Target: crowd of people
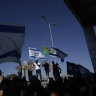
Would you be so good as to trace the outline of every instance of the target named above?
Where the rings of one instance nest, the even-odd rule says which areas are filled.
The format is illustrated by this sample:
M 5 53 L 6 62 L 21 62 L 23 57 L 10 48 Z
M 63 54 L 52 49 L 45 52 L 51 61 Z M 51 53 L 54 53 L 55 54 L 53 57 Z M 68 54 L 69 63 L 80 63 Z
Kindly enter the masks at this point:
M 3 79 L 3 80 L 0 84 L 0 96 L 96 96 L 95 89 L 96 91 L 96 74 L 89 75 L 88 77 L 83 77 L 80 75 L 69 76 L 62 78 L 64 77 L 60 77 L 61 69 L 58 65 L 58 63 L 55 64 L 53 60 L 51 64 L 50 60 L 48 63 L 46 60 L 42 63 L 42 67 L 44 67 L 46 75 L 48 79 L 48 83 L 45 84 L 47 84 L 46 87 L 42 85 L 42 77 L 40 65 L 41 65 L 38 61 L 37 59 L 34 64 L 32 61 L 28 62 L 27 61 L 28 65 L 30 65 L 35 66 L 36 70 L 36 75 L 34 75 L 32 74 L 32 70 L 28 70 L 29 81 L 26 80 L 25 76 L 22 76 L 22 65 L 20 64 L 18 68 L 18 76 L 13 77 L 10 79 Z M 50 78 L 49 74 L 50 70 L 50 66 L 52 66 L 53 71 L 53 75 L 55 79 L 51 78 Z M 38 79 L 38 75 L 40 75 L 40 80 Z
M 61 69 L 58 65 L 58 63 L 55 64 L 53 60 L 52 63 L 48 60 L 49 62 L 47 62 L 47 60 L 44 60 L 44 62 L 42 62 L 42 64 L 39 63 L 38 60 L 35 61 L 35 63 L 32 62 L 31 60 L 29 62 L 26 61 L 25 63 L 28 65 L 32 66 L 36 68 L 36 76 L 37 76 L 37 79 L 40 76 L 40 80 L 42 81 L 41 66 L 42 65 L 42 67 L 44 67 L 45 73 L 46 73 L 47 81 L 49 81 L 49 78 L 50 76 L 49 76 L 49 73 L 51 71 L 51 67 L 50 66 L 52 66 L 52 69 L 53 69 L 53 75 L 55 80 L 59 80 L 60 79 L 60 74 L 62 70 Z M 15 68 L 18 70 L 18 75 L 21 78 L 21 77 L 26 77 L 26 75 L 23 75 L 23 72 L 24 72 L 24 74 L 26 74 L 25 71 L 24 71 L 25 69 L 22 68 L 22 65 L 20 63 L 18 67 Z M 29 82 L 33 74 L 33 70 L 30 70 L 30 68 L 28 68 L 28 77 L 29 77 Z M 22 75 L 23 75 L 23 76 Z
M 26 78 L 14 77 L 13 79 L 9 80 L 10 79 L 5 79 L 1 82 L 0 87 L 0 93 L 3 93 L 0 96 L 96 96 L 95 89 L 96 91 L 96 74 L 93 74 L 92 76 L 84 78 L 80 77 L 76 76 L 78 77 L 73 76 L 75 77 L 69 77 L 61 78 L 61 76 L 59 82 L 58 80 L 54 80 L 51 78 L 50 77 L 48 85 L 44 88 L 41 84 L 41 81 L 34 75 L 33 75 L 28 83 L 25 79 Z

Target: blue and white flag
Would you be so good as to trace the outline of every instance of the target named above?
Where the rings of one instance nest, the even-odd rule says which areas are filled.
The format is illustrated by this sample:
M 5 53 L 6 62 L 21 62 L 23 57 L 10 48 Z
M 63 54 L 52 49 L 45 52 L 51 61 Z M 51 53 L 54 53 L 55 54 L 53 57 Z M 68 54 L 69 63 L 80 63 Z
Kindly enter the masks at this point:
M 81 65 L 77 64 L 79 65 L 72 63 L 71 63 L 67 61 L 67 74 L 72 75 L 77 75 L 83 77 L 87 77 L 91 75 L 91 72 L 86 68 Z
M 60 58 L 62 62 L 64 62 L 64 58 L 67 57 L 67 54 L 66 54 L 60 50 L 56 48 L 54 48 L 52 47 L 50 51 L 50 55 L 59 57 Z
M 43 53 L 41 52 L 35 48 L 33 48 L 29 47 L 29 58 L 32 59 L 45 59 L 45 55 L 41 54 Z
M 72 75 L 80 75 L 81 74 L 79 69 L 77 65 L 73 63 L 67 61 L 67 74 Z
M 21 51 L 24 40 L 25 28 L 25 26 L 23 25 L 12 24 L 6 23 L 0 23 L 0 63 L 11 62 L 13 62 L 20 63 Z
M 77 65 L 79 69 L 82 76 L 83 77 L 87 77 L 91 75 L 92 73 L 86 68 L 81 65 L 77 64 L 79 65 Z
M 29 47 L 29 58 L 32 59 L 36 59 L 36 51 L 40 51 L 35 48 L 33 48 Z

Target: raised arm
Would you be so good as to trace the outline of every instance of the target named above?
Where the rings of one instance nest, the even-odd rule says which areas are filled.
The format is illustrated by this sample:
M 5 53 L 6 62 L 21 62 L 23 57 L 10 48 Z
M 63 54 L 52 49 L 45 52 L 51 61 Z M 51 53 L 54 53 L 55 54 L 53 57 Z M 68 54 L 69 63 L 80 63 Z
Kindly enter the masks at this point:
M 53 64 L 49 61 L 51 60 L 47 59 L 50 65 L 53 67 Z
M 42 61 L 42 67 L 44 67 L 44 63 Z
M 30 58 L 30 63 L 33 65 L 35 65 L 31 60 Z
M 44 65 L 44 60 L 42 60 L 42 68 Z

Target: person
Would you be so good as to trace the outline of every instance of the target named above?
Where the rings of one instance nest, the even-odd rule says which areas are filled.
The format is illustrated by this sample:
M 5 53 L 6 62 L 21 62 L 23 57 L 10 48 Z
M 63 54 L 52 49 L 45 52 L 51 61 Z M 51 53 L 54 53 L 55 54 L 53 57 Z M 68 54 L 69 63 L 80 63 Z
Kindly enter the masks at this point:
M 0 72 L 0 76 L 2 76 L 2 75 L 4 72 L 3 73 L 1 69 Z
M 56 69 L 56 65 L 53 60 L 52 63 L 48 60 L 49 61 L 49 65 L 50 63 L 53 69 L 53 75 L 55 79 L 56 80 L 57 80 Z
M 53 60 L 51 65 L 53 69 L 53 75 L 55 79 L 56 81 L 57 79 L 57 70 L 56 65 Z
M 33 74 L 31 69 L 29 67 L 28 69 L 28 73 L 29 81 L 30 81 Z M 28 61 L 28 65 L 31 67 L 30 63 Z
M 44 64 L 42 62 L 42 67 L 44 67 L 46 74 L 48 80 L 49 82 L 49 75 L 50 67 L 46 60 L 45 59 Z
M 0 69 L 0 77 L 2 75 L 2 71 Z
M 58 65 L 58 63 L 56 63 L 56 75 L 58 80 L 60 80 L 60 74 L 62 70 Z
M 3 96 L 3 90 L 0 90 L 0 96 Z
M 16 70 L 18 70 L 18 75 L 21 79 L 22 77 L 22 67 L 21 63 L 18 64 L 20 65 L 16 67 Z
M 35 62 L 36 63 L 32 63 L 31 61 L 31 64 L 35 65 L 36 69 L 36 75 L 38 79 L 38 73 L 40 77 L 40 80 L 42 80 L 41 70 L 40 65 L 40 64 L 37 59 Z
M 22 77 L 26 79 L 26 70 L 25 66 L 29 64 L 28 63 L 25 59 L 22 66 Z
M 53 69 L 53 75 L 56 81 L 60 79 L 60 73 L 61 69 L 58 65 L 58 63 L 55 64 L 53 60 L 51 64 L 49 60 L 49 65 L 50 63 Z

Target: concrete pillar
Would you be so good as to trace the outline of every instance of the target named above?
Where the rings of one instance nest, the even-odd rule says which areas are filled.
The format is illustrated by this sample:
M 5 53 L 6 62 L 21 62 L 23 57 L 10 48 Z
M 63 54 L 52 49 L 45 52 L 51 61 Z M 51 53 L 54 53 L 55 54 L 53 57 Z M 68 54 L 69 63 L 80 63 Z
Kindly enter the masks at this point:
M 96 74 L 96 38 L 95 33 L 93 27 L 94 26 L 86 26 L 88 27 L 83 27 L 84 31 L 85 38 L 87 43 L 88 48 L 91 59 L 94 71 Z

